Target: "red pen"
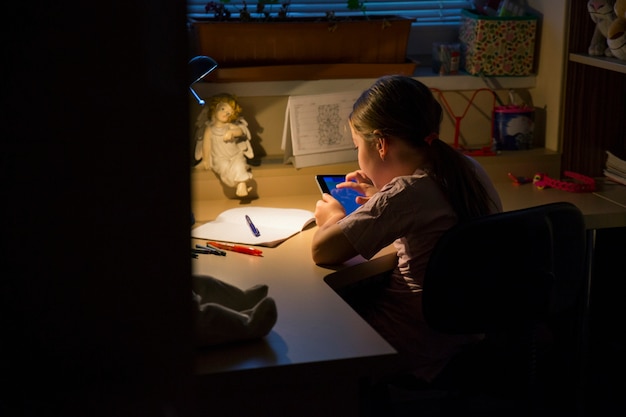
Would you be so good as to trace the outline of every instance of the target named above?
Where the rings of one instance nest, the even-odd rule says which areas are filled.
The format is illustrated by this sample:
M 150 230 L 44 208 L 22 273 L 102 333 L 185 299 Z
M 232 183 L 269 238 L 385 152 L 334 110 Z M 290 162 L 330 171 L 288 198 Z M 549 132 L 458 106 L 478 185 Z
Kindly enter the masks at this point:
M 208 242 L 210 245 L 219 248 L 219 249 L 232 251 L 246 254 L 256 256 L 262 256 L 262 250 L 256 248 L 250 247 L 229 243 L 225 243 L 210 241 L 212 242 Z

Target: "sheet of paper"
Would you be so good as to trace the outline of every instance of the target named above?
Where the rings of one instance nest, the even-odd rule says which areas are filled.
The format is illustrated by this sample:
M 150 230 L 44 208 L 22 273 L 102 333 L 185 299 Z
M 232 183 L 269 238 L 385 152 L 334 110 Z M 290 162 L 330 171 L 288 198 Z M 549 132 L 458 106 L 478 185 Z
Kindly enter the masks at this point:
M 274 247 L 295 234 L 301 231 L 308 225 L 315 221 L 314 213 L 309 210 L 262 207 L 242 207 L 227 210 L 223 212 L 214 220 L 192 229 L 191 234 L 193 238 L 270 247 Z M 245 215 L 248 215 L 260 233 L 258 237 L 254 235 L 246 220 Z
M 289 97 L 285 118 L 285 123 L 282 140 L 282 148 L 285 152 L 285 162 L 292 162 L 297 167 L 320 165 L 342 162 L 355 161 L 356 157 L 348 123 L 348 117 L 356 100 L 360 96 L 359 91 L 314 95 L 293 96 Z

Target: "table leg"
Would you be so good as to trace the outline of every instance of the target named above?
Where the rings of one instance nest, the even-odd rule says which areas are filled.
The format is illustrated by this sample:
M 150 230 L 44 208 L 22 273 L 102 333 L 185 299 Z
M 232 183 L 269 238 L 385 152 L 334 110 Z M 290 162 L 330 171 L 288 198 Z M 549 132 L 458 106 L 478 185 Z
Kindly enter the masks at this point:
M 579 347 L 580 362 L 579 377 L 577 401 L 577 405 L 576 409 L 579 416 L 585 415 L 585 404 L 586 394 L 588 390 L 587 383 L 589 375 L 590 316 L 591 292 L 591 288 L 594 265 L 594 256 L 596 240 L 596 229 L 590 229 L 586 231 L 586 242 L 585 277 L 582 300 L 581 317 L 581 325 Z

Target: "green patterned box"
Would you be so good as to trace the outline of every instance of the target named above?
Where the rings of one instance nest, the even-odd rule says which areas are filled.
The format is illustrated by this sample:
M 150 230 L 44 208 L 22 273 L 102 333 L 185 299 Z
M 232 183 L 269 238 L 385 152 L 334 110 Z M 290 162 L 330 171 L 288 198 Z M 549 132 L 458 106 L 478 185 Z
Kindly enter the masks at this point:
M 537 24 L 537 17 L 529 15 L 518 17 L 492 17 L 481 15 L 470 10 L 463 10 L 459 35 L 462 47 L 462 65 L 467 72 L 474 75 L 482 74 L 488 76 L 527 76 L 533 71 L 534 64 L 535 43 Z

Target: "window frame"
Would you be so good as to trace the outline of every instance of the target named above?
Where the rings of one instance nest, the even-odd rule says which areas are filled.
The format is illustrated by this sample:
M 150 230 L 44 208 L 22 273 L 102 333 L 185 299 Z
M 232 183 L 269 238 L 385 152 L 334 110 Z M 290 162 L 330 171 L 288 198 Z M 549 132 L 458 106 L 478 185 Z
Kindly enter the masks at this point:
M 369 15 L 391 14 L 416 17 L 416 19 L 412 26 L 406 53 L 409 57 L 430 56 L 432 52 L 432 44 L 436 42 L 445 42 L 449 43 L 458 41 L 458 32 L 460 21 L 460 8 L 471 8 L 472 2 L 467 0 L 379 0 L 377 1 L 364 1 L 365 12 Z M 347 9 L 347 1 L 327 0 L 308 1 L 304 0 L 291 0 L 290 15 L 295 17 L 302 16 L 309 10 L 313 10 L 312 14 L 319 17 L 323 16 L 325 10 L 334 10 L 337 16 L 353 15 L 360 12 Z M 210 17 L 204 10 L 207 0 L 187 0 L 188 17 Z M 238 17 L 236 10 L 242 7 L 243 0 L 231 0 L 227 5 L 234 17 Z M 249 11 L 254 12 L 256 5 L 256 1 L 250 0 L 247 5 Z M 276 12 L 280 6 L 276 4 L 271 7 Z M 451 16 L 450 13 L 454 14 L 458 10 L 458 16 Z M 385 3 L 389 5 L 387 9 Z

